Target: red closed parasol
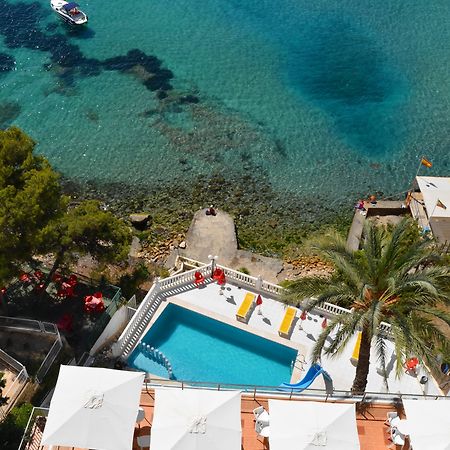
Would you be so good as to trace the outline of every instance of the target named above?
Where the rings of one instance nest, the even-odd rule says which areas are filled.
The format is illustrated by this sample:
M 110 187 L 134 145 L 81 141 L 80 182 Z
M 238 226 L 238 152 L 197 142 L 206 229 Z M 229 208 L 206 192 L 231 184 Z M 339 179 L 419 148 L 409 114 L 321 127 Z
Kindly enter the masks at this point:
M 198 271 L 197 270 L 194 274 L 194 281 L 195 285 L 199 286 L 202 284 L 204 284 L 205 280 L 204 276 Z
M 256 305 L 259 307 L 258 312 L 259 315 L 262 315 L 261 306 L 263 302 L 262 298 L 260 294 L 258 294 L 256 301 Z
M 305 310 L 304 309 L 301 315 L 300 314 L 300 319 L 301 321 L 300 322 L 299 329 L 302 330 L 302 325 L 303 321 L 307 319 L 307 314 Z

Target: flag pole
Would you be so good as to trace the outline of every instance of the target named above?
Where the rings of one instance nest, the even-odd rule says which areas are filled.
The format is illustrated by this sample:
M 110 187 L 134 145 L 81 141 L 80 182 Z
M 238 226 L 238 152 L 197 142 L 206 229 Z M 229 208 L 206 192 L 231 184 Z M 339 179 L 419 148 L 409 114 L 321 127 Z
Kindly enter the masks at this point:
M 408 192 L 412 192 L 414 187 L 414 183 L 419 173 L 420 169 L 422 165 L 422 161 L 424 157 L 425 156 L 421 156 L 419 159 L 419 164 L 416 173 L 415 177 L 414 177 L 408 190 Z
M 419 173 L 421 166 L 422 166 L 422 162 L 424 158 L 424 155 L 422 155 L 419 160 L 419 164 L 417 169 L 416 174 L 413 181 L 414 184 L 414 181 L 417 177 Z

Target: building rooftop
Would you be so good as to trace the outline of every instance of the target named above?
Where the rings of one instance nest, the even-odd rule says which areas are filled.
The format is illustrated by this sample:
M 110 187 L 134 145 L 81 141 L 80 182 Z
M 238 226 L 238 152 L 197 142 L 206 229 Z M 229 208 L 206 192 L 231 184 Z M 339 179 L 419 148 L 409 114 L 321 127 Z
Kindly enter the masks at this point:
M 432 177 L 418 176 L 416 180 L 423 197 L 423 205 L 425 209 L 429 224 L 436 239 L 441 243 L 450 242 L 450 177 Z

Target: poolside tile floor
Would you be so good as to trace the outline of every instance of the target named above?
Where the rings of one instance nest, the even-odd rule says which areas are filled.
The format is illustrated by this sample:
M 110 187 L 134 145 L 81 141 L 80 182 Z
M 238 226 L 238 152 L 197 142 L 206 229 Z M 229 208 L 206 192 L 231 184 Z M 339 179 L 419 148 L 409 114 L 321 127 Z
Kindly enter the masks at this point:
M 305 358 L 308 363 L 304 365 L 303 371 L 299 370 L 294 374 L 294 381 L 300 379 L 308 369 L 314 343 L 322 330 L 323 315 L 317 314 L 308 314 L 307 320 L 302 322 L 298 317 L 289 340 L 278 336 L 278 330 L 283 318 L 286 306 L 282 303 L 262 294 L 263 303 L 261 307 L 262 314 L 258 314 L 258 306 L 253 312 L 247 324 L 242 324 L 236 320 L 235 315 L 248 290 L 228 283 L 223 288 L 215 283 L 211 283 L 201 288 L 196 288 L 193 284 L 191 289 L 166 299 L 193 309 L 230 324 L 297 348 L 300 353 L 305 353 Z M 425 368 L 421 368 L 417 376 L 405 374 L 399 379 L 395 376 L 393 347 L 393 343 L 387 340 L 388 356 L 388 381 L 389 389 L 387 390 L 382 377 L 377 371 L 377 358 L 373 351 L 366 392 L 399 393 L 421 395 L 443 395 L 436 382 L 429 374 Z M 349 343 L 347 347 L 337 358 L 327 357 L 322 357 L 322 365 L 329 373 L 333 380 L 334 389 L 346 391 L 350 389 L 355 373 L 355 367 L 350 361 L 356 340 L 356 335 Z M 320 376 L 314 382 L 311 388 L 318 389 L 326 389 L 323 380 Z M 430 381 L 425 385 L 420 385 L 419 380 L 422 375 L 427 375 Z M 301 316 L 299 311 L 297 317 Z M 280 380 L 282 382 L 290 380 Z

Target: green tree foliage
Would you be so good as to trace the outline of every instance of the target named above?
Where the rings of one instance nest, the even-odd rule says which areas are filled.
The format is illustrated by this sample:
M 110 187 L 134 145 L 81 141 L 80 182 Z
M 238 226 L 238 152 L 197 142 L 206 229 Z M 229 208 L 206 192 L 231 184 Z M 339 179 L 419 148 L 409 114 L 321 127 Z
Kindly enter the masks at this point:
M 59 219 L 52 222 L 43 230 L 43 249 L 52 251 L 56 254 L 55 262 L 49 275 L 49 279 L 64 260 L 80 254 L 90 254 L 99 261 L 116 262 L 123 260 L 127 257 L 131 240 L 131 232 L 124 222 L 115 217 L 111 212 L 103 210 L 99 202 L 93 200 L 85 201 L 74 207 L 69 207 L 66 213 Z
M 89 254 L 101 261 L 119 261 L 127 257 L 131 235 L 127 226 L 110 212 L 102 210 L 99 203 L 95 201 L 86 201 L 74 207 L 69 206 L 69 198 L 62 194 L 59 174 L 55 172 L 45 158 L 32 154 L 36 143 L 18 128 L 13 127 L 5 131 L 0 131 L 0 287 L 16 274 L 21 263 L 31 260 L 34 254 L 39 253 L 54 252 L 56 256 L 55 264 L 48 280 L 64 259 L 77 254 Z
M 125 274 L 120 277 L 119 283 L 123 296 L 128 299 L 134 294 L 142 283 L 148 279 L 150 274 L 147 268 L 144 264 L 140 264 L 135 268 L 131 274 Z
M 0 286 L 4 284 L 17 270 L 18 265 L 30 259 L 42 241 L 42 230 L 47 226 L 49 222 L 60 216 L 65 207 L 66 198 L 61 194 L 58 174 L 53 171 L 46 159 L 40 156 L 33 155 L 34 141 L 17 128 L 13 127 L 5 131 L 0 130 Z
M 0 448 L 3 450 L 17 450 L 23 435 L 33 407 L 30 403 L 25 403 L 21 405 L 14 407 L 5 419 L 0 424 Z
M 306 277 L 288 284 L 285 301 L 299 305 L 305 298 L 310 298 L 305 309 L 309 311 L 325 302 L 330 302 L 353 310 L 349 313 L 342 313 L 333 318 L 319 336 L 313 350 L 313 361 L 319 361 L 322 354 L 338 356 L 356 332 L 362 331 L 361 346 L 352 391 L 359 394 L 365 391 L 369 369 L 371 351 L 375 348 L 376 356 L 386 374 L 386 343 L 380 327 L 381 321 L 391 325 L 391 334 L 395 347 L 397 376 L 403 373 L 403 364 L 408 357 L 416 356 L 436 368 L 436 349 L 446 348 L 449 343 L 441 328 L 450 326 L 450 315 L 445 307 L 450 305 L 450 270 L 436 251 L 432 241 L 420 238 L 414 230 L 415 225 L 406 219 L 390 230 L 376 226 L 371 221 L 367 224 L 361 251 L 351 252 L 346 250 L 344 239 L 335 233 L 329 233 L 312 244 L 311 249 L 333 264 L 335 271 L 333 278 L 317 277 Z M 326 346 L 327 338 L 333 342 Z

